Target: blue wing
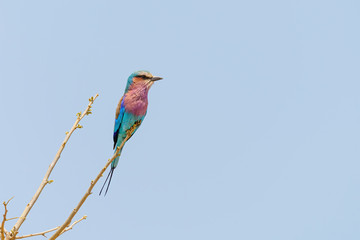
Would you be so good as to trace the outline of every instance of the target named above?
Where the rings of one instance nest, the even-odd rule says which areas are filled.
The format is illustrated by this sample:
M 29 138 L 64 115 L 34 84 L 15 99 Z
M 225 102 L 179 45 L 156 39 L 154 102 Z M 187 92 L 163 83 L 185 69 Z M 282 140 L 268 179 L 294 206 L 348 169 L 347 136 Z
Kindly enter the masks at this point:
M 115 121 L 114 132 L 113 136 L 114 144 L 113 148 L 114 150 L 118 139 L 119 130 L 120 130 L 124 114 L 125 110 L 124 103 L 124 97 L 122 97 L 119 102 L 116 111 L 116 117 Z

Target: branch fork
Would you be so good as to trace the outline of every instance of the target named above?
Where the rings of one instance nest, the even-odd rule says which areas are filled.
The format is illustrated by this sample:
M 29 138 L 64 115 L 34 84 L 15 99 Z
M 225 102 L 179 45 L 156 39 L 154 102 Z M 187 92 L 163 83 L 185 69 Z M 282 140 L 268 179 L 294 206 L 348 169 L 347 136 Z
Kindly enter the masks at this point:
M 45 237 L 47 236 L 45 234 L 56 230 L 60 228 L 60 226 L 53 228 L 42 232 L 31 234 L 21 236 L 17 236 L 16 239 L 21 239 L 35 236 L 39 236 L 41 235 Z M 86 219 L 88 217 L 85 215 L 80 219 L 76 221 L 73 222 L 70 226 L 63 230 L 61 234 L 62 234 L 72 229 L 75 225 L 81 221 Z

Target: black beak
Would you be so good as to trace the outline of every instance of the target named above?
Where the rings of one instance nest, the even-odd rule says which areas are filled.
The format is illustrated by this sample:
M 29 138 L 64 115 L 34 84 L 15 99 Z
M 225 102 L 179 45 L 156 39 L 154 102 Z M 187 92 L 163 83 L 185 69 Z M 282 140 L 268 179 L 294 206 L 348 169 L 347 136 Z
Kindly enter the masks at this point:
M 154 81 L 152 82 L 157 81 L 162 79 L 164 78 L 154 76 L 154 77 L 151 78 L 151 81 Z

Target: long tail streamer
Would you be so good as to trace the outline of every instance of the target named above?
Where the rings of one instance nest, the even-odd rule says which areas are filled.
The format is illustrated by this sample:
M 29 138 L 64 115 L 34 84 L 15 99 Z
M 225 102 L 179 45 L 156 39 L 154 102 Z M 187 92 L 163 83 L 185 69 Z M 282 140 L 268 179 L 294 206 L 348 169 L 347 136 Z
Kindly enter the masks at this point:
M 109 179 L 109 182 L 106 189 L 104 196 L 106 196 L 108 190 L 110 185 L 113 173 L 115 168 L 111 168 L 109 173 L 103 185 L 99 194 L 99 196 L 100 196 L 107 181 Z M 108 178 L 110 177 L 110 179 Z

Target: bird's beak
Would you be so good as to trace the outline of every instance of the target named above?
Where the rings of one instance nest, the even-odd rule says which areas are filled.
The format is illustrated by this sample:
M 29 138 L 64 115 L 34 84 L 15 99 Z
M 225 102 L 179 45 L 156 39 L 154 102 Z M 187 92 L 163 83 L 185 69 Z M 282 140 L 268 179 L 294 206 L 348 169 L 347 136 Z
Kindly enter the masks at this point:
M 154 75 L 151 79 L 151 81 L 155 82 L 156 81 L 163 79 L 163 78 L 155 76 Z

